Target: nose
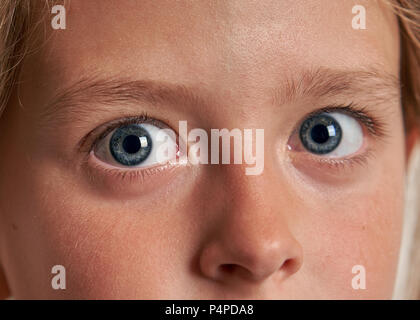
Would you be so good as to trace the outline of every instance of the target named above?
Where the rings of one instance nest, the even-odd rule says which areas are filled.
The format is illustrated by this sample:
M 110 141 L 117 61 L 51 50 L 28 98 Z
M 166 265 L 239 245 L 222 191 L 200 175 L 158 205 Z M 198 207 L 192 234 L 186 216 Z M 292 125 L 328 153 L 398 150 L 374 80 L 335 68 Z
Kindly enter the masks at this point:
M 268 180 L 260 176 L 258 180 L 250 175 L 242 178 L 235 177 L 235 183 L 230 185 L 241 186 L 237 188 L 229 187 L 224 197 L 224 206 L 219 213 L 212 232 L 204 244 L 200 253 L 199 262 L 202 274 L 213 280 L 226 283 L 233 281 L 261 282 L 272 276 L 275 282 L 283 281 L 297 272 L 301 267 L 303 260 L 302 248 L 291 232 L 286 218 L 288 211 L 292 209 L 287 195 L 283 194 Z M 241 179 L 240 184 L 237 179 Z

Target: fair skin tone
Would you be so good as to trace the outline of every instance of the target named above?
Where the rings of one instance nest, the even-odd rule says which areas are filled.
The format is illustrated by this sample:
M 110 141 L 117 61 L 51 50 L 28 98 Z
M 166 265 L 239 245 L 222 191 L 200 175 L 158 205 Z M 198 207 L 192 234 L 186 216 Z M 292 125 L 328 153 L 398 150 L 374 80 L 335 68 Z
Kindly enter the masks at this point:
M 72 1 L 67 14 L 68 30 L 48 31 L 48 41 L 24 62 L 19 85 L 0 120 L 0 182 L 0 265 L 4 271 L 3 288 L 6 283 L 15 298 L 266 299 L 343 299 L 390 298 L 393 289 L 401 232 L 405 167 L 405 140 L 398 90 L 389 79 L 399 74 L 398 29 L 396 19 L 387 9 L 372 1 L 265 1 L 237 1 L 129 1 Z M 264 128 L 264 173 L 257 176 L 244 175 L 244 165 L 215 165 L 179 166 L 125 179 L 85 160 L 92 138 L 82 151 L 76 147 L 89 132 L 117 119 L 140 115 L 144 112 L 177 130 L 179 120 L 187 120 L 189 128 Z M 310 113 L 331 105 L 348 105 L 352 102 L 365 108 L 369 116 L 380 121 L 373 134 L 362 122 L 364 145 L 348 158 L 365 160 L 333 165 L 334 160 L 287 148 L 293 129 Z M 164 86 L 165 92 L 158 104 L 106 96 L 82 89 L 66 103 L 59 103 L 53 97 L 81 79 L 93 79 L 121 79 L 141 82 L 154 88 Z M 315 70 L 322 70 L 314 82 L 318 90 L 301 89 L 291 95 L 284 90 L 284 79 L 301 79 Z M 368 29 L 356 30 L 351 29 L 352 8 L 356 4 L 364 5 L 368 14 Z M 51 267 L 58 264 L 66 266 L 67 290 L 51 289 Z M 353 265 L 364 265 L 366 272 L 366 290 L 354 290 L 351 285 Z M 179 91 L 181 85 L 198 97 L 193 101 Z M 326 83 L 325 91 L 318 88 L 321 81 Z M 373 68 L 381 72 L 362 73 Z

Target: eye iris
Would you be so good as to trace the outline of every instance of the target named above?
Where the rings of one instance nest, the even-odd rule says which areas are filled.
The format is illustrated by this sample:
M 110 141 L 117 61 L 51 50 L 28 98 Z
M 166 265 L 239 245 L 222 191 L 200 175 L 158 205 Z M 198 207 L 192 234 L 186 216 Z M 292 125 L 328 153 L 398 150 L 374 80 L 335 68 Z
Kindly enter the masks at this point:
M 331 152 L 338 147 L 342 137 L 342 131 L 338 122 L 332 117 L 325 114 L 313 116 L 304 121 L 300 129 L 300 138 L 305 148 L 309 151 L 316 154 L 325 154 Z
M 152 140 L 147 130 L 138 124 L 132 124 L 117 128 L 111 137 L 109 147 L 112 155 L 116 161 L 124 165 L 129 166 L 137 165 L 146 160 L 150 153 L 152 148 Z

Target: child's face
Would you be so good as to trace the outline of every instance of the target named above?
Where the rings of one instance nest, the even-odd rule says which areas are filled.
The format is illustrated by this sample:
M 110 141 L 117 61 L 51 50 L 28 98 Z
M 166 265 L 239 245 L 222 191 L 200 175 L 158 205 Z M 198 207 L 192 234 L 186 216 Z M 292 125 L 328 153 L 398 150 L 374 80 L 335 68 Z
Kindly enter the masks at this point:
M 390 12 L 371 1 L 216 1 L 73 1 L 67 11 L 67 30 L 52 30 L 47 14 L 48 41 L 36 53 L 25 60 L 18 88 L 0 120 L 0 259 L 12 294 L 17 298 L 232 298 L 389 298 L 392 292 L 398 254 L 403 203 L 404 169 L 404 133 L 398 91 L 390 76 L 398 77 L 399 51 L 397 21 Z M 110 155 L 110 144 L 102 143 L 102 158 L 96 152 L 102 134 L 117 120 L 145 114 L 161 122 L 148 122 L 149 129 L 163 124 L 177 130 L 179 120 L 187 121 L 189 128 L 218 129 L 253 129 L 264 129 L 264 172 L 260 175 L 245 175 L 247 164 L 139 166 L 123 165 Z M 330 117 L 314 116 L 311 121 L 337 120 L 342 130 L 341 149 L 321 154 L 304 148 L 298 125 L 308 118 L 308 114 L 326 107 L 344 107 L 350 105 L 359 110 L 352 114 L 349 108 L 336 110 Z M 52 290 L 53 265 L 63 265 L 66 269 L 66 290 Z M 366 7 L 366 30 L 354 30 L 352 7 L 358 3 Z M 366 290 L 355 290 L 352 285 L 354 265 L 363 265 L 366 272 Z M 308 135 L 321 144 L 313 134 L 314 128 Z

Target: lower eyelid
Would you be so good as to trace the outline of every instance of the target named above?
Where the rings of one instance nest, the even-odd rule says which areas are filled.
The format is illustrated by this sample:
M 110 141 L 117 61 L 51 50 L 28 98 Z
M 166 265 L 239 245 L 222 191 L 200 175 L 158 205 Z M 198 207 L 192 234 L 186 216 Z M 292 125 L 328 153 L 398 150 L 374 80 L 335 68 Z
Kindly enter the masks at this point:
M 326 181 L 337 182 L 341 178 L 345 179 L 352 175 L 353 177 L 356 172 L 366 172 L 357 170 L 362 169 L 368 166 L 371 160 L 375 155 L 375 150 L 369 146 L 361 152 L 357 153 L 351 157 L 339 158 L 334 158 L 322 157 L 305 152 L 290 152 L 288 158 L 293 167 L 306 175 L 321 181 Z
M 162 165 L 150 167 L 132 168 L 127 169 L 115 167 L 107 164 L 96 157 L 91 150 L 83 165 L 83 171 L 94 192 L 99 192 L 99 193 L 117 197 L 120 199 L 126 199 L 139 197 L 163 187 L 167 186 L 176 176 L 181 173 L 181 166 L 173 163 L 169 163 Z
M 113 174 L 116 176 L 119 175 L 120 177 L 131 176 L 129 175 L 135 176 L 139 176 L 139 173 L 143 172 L 144 174 L 154 172 L 158 170 L 162 170 L 167 169 L 176 165 L 173 162 L 145 167 L 128 167 L 112 165 L 103 161 L 96 156 L 93 149 L 89 154 L 88 158 L 88 162 L 90 162 L 93 166 L 99 170 L 103 170 Z

